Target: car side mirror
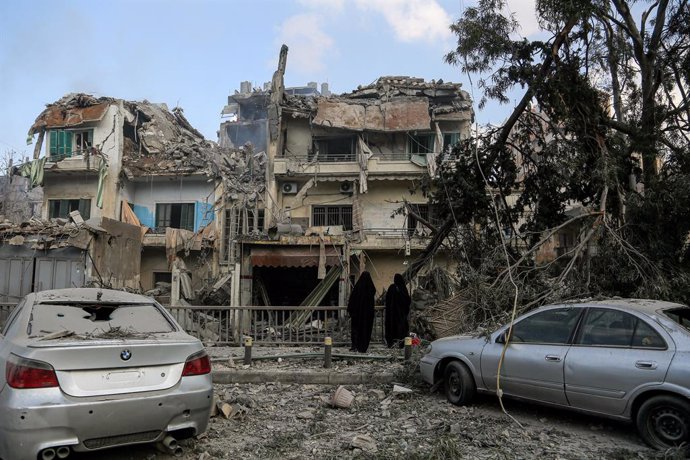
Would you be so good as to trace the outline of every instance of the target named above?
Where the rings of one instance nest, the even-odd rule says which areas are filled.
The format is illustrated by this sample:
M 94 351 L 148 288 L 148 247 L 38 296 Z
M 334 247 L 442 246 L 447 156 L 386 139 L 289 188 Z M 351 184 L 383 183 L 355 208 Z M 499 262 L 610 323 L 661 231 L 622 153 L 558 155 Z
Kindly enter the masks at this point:
M 495 341 L 495 342 L 500 344 L 504 344 L 506 340 L 506 332 L 504 331 L 498 335 Z

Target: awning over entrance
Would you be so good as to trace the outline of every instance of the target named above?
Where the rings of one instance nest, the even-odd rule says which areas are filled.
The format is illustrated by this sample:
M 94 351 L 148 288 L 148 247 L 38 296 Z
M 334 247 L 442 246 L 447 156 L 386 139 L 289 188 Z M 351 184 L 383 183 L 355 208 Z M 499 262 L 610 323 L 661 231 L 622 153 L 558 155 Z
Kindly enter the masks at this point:
M 252 265 L 256 267 L 318 267 L 319 263 L 320 251 L 319 246 L 286 247 L 284 246 L 273 246 L 269 247 L 253 247 L 251 250 L 251 257 Z M 338 249 L 332 246 L 327 246 L 325 249 L 326 266 L 338 265 L 340 255 Z

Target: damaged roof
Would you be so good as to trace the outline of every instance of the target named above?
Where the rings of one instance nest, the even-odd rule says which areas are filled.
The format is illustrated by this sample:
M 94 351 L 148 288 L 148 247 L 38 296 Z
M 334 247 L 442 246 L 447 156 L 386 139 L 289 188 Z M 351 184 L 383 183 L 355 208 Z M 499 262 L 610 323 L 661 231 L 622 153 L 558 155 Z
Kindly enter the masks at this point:
M 111 103 L 113 103 L 114 99 L 102 97 L 98 99 L 90 95 L 84 94 L 70 93 L 54 103 L 47 105 L 45 110 L 39 115 L 29 130 L 29 135 L 33 135 L 45 129 L 75 127 L 88 123 L 101 121 Z
M 313 124 L 325 127 L 339 128 L 357 131 L 383 131 L 387 132 L 425 130 L 431 129 L 431 121 L 448 120 L 460 121 L 473 119 L 472 103 L 469 94 L 461 89 L 461 84 L 450 82 L 446 83 L 441 80 L 428 82 L 421 78 L 398 76 L 381 77 L 371 84 L 359 87 L 354 91 L 336 96 L 322 97 L 286 95 L 283 105 L 284 110 L 295 118 L 311 118 Z

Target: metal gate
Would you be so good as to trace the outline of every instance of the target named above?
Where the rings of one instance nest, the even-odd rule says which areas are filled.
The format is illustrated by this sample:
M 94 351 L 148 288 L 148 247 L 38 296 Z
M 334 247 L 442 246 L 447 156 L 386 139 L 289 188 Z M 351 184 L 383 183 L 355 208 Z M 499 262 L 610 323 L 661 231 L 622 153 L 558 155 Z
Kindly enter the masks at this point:
M 23 246 L 0 245 L 0 302 L 16 302 L 29 292 L 53 289 L 75 287 L 80 287 L 84 285 L 84 258 L 83 251 L 75 248 L 63 248 L 44 251 L 35 251 Z

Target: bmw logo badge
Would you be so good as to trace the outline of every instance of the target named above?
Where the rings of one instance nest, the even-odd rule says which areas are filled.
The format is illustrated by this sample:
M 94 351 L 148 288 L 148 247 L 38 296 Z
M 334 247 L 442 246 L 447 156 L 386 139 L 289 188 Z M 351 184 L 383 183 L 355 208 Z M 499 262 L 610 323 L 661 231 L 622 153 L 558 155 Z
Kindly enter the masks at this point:
M 122 351 L 120 355 L 122 360 L 127 361 L 131 358 L 132 354 L 130 351 L 126 349 Z

